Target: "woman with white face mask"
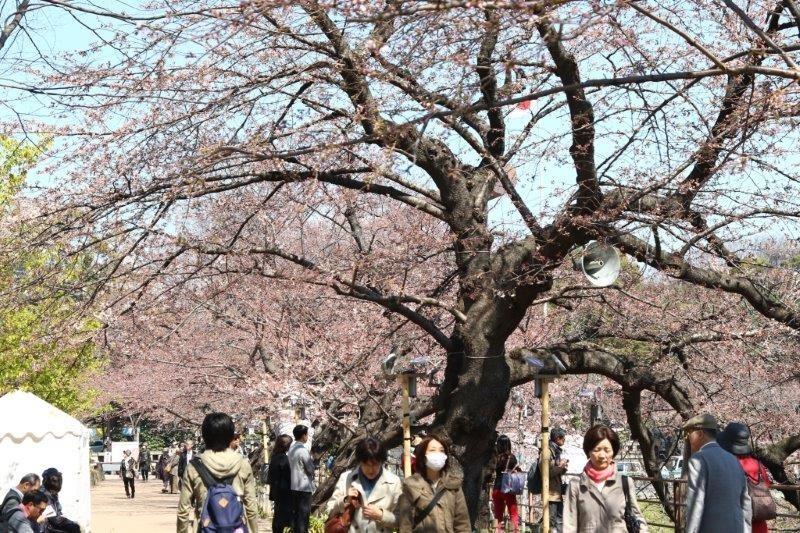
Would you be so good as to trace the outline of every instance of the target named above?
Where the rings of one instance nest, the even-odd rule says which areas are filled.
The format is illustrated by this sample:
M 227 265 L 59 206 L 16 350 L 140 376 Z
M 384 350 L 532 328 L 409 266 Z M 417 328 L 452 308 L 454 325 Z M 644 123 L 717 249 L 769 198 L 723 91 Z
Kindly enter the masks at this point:
M 442 436 L 429 435 L 415 448 L 416 472 L 404 481 L 402 494 L 398 502 L 396 513 L 398 517 L 400 533 L 469 533 L 471 529 L 468 511 L 462 488 L 462 478 L 449 471 L 449 440 Z

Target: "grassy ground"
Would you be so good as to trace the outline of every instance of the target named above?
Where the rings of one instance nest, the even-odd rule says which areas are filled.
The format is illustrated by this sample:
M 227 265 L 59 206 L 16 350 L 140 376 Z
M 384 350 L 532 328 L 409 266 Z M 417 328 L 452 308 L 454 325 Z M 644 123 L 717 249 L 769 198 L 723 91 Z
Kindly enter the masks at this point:
M 648 528 L 651 533 L 665 533 L 674 531 L 673 523 L 664 511 L 663 507 L 657 503 L 641 502 L 638 504 L 648 524 Z M 654 525 L 656 524 L 661 524 L 662 526 Z

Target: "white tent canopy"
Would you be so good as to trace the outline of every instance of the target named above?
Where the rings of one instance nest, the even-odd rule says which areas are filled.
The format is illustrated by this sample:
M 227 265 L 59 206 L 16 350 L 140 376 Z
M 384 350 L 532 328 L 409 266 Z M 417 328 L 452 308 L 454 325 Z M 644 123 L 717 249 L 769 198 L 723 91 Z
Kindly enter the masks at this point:
M 65 516 L 79 523 L 83 532 L 89 532 L 90 513 L 89 430 L 76 419 L 33 394 L 22 391 L 15 391 L 0 397 L 0 492 L 2 496 L 27 473 L 41 474 L 48 467 L 56 467 L 63 475 L 63 484 L 59 497 Z

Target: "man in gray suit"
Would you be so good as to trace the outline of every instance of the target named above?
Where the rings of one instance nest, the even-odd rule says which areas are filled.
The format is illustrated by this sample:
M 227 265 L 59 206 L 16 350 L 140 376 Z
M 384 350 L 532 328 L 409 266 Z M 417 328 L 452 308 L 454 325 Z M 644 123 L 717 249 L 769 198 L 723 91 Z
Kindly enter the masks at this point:
M 735 457 L 721 448 L 716 441 L 718 426 L 714 417 L 709 414 L 701 414 L 684 423 L 683 429 L 693 454 L 688 463 L 688 487 L 686 503 L 686 533 L 751 533 L 751 502 L 743 472 Z

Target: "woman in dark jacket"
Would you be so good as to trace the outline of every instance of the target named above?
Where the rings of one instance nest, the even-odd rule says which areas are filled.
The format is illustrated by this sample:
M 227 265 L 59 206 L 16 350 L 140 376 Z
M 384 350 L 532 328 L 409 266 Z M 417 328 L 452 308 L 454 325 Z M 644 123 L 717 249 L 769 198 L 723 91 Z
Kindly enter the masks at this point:
M 497 438 L 496 446 L 497 458 L 495 470 L 495 478 L 492 493 L 493 513 L 497 522 L 495 530 L 499 533 L 503 530 L 503 518 L 506 507 L 508 511 L 514 533 L 519 530 L 520 519 L 518 511 L 517 498 L 515 494 L 507 494 L 502 492 L 501 485 L 503 473 L 507 471 L 514 471 L 519 470 L 517 458 L 511 451 L 511 442 L 508 436 L 502 435 Z
M 274 502 L 274 511 L 272 525 L 272 532 L 283 532 L 285 528 L 292 528 L 292 502 L 290 486 L 291 482 L 290 464 L 287 456 L 287 452 L 292 442 L 292 438 L 287 435 L 280 435 L 277 439 L 271 455 L 271 459 L 267 476 L 267 483 L 270 488 L 269 499 Z
M 764 483 L 769 488 L 769 479 L 765 466 L 754 456 L 750 442 L 750 429 L 742 423 L 733 422 L 728 424 L 718 436 L 717 441 L 723 449 L 736 456 L 746 476 L 752 484 Z M 752 533 L 769 533 L 768 525 L 766 520 L 752 520 Z

